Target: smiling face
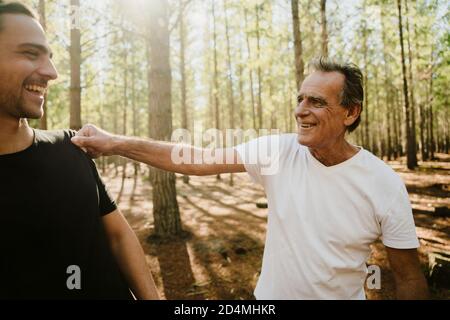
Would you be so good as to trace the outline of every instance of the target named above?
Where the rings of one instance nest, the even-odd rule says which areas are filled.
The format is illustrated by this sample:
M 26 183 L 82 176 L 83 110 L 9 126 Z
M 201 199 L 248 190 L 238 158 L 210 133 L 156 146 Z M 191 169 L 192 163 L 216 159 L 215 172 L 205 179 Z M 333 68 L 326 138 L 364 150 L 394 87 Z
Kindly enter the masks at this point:
M 355 119 L 351 111 L 340 104 L 345 79 L 344 75 L 338 72 L 328 72 L 316 71 L 307 77 L 302 84 L 298 97 L 298 104 L 295 110 L 295 115 L 297 122 L 299 143 L 313 149 L 326 148 L 344 139 L 346 127 L 352 123 Z
M 28 16 L 20 14 L 3 14 L 1 18 L 0 43 L 0 117 L 27 118 L 40 118 L 43 114 L 44 95 L 48 87 L 48 82 L 57 78 L 57 73 L 51 59 L 51 54 L 47 44 L 44 32 L 38 21 Z

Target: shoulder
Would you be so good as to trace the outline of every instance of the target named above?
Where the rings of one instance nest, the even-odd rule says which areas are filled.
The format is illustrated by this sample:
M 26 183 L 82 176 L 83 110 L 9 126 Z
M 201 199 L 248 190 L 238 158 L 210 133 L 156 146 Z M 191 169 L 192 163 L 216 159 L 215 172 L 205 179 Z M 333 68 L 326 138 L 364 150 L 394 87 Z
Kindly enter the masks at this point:
M 44 130 L 34 129 L 35 134 L 36 136 L 36 140 L 38 143 L 47 144 L 58 144 L 71 143 L 70 140 L 76 133 L 76 131 L 68 129 L 62 130 L 48 130 L 50 131 Z
M 299 146 L 303 147 L 305 146 L 301 146 L 298 141 L 298 135 L 295 133 L 286 133 L 288 134 L 283 134 L 279 135 L 280 142 L 287 148 L 298 148 Z
M 268 148 L 273 149 L 272 152 L 276 152 L 282 154 L 283 152 L 304 147 L 299 144 L 297 138 L 297 134 L 293 133 L 289 133 L 287 134 L 269 135 L 261 137 L 255 140 L 264 145 L 267 145 Z
M 275 135 L 267 135 L 263 136 L 253 139 L 246 143 L 237 146 L 237 149 L 242 156 L 245 155 L 247 159 L 249 156 L 254 157 L 258 156 L 264 160 L 272 159 L 270 160 L 273 161 L 283 159 L 293 154 L 302 147 L 298 142 L 296 134 L 279 134 Z
M 393 170 L 391 166 L 390 166 L 382 160 L 374 155 L 370 152 L 366 150 L 361 150 L 363 153 L 361 158 L 363 162 L 368 174 L 376 181 L 380 183 L 384 183 L 393 184 L 397 186 L 404 184 L 400 176 Z
M 71 142 L 71 138 L 76 135 L 76 131 L 68 129 L 58 130 L 44 130 L 34 129 L 35 135 L 35 140 L 36 144 L 39 148 L 45 152 L 57 152 L 60 156 L 69 155 L 73 156 L 77 155 L 83 159 L 87 157 L 83 151 L 78 147 Z
M 393 170 L 390 166 L 367 150 L 361 150 L 364 152 L 360 161 L 364 167 L 362 171 L 365 183 L 368 187 L 372 196 L 379 200 L 380 212 L 384 212 L 391 206 L 393 201 L 397 201 L 400 193 L 405 199 L 405 201 L 408 201 L 405 184 L 399 174 Z

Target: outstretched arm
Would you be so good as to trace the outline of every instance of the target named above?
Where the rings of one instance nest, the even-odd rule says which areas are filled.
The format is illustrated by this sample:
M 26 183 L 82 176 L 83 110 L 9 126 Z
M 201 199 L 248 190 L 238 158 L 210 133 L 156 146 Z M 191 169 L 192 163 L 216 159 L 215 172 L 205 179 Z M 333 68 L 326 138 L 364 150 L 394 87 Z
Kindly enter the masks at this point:
M 183 145 L 124 136 L 113 135 L 92 125 L 86 125 L 72 138 L 72 142 L 89 153 L 91 156 L 96 157 L 103 155 L 118 155 L 142 162 L 157 168 L 168 171 L 175 172 L 187 175 L 211 175 L 225 173 L 245 172 L 245 166 L 239 160 L 237 152 L 232 148 L 211 150 L 198 148 L 188 145 Z
M 415 300 L 422 299 L 428 299 L 429 295 L 427 283 L 425 278 L 421 270 L 416 249 L 397 249 L 386 247 L 391 268 L 394 274 L 397 292 L 397 298 L 401 300 L 407 300 L 411 299 Z
M 142 248 L 136 236 L 119 210 L 117 210 L 104 216 L 102 220 L 110 245 L 113 254 L 121 271 L 125 277 L 130 288 L 137 299 L 142 300 L 158 300 L 159 296 L 153 278 L 145 260 L 145 256 Z

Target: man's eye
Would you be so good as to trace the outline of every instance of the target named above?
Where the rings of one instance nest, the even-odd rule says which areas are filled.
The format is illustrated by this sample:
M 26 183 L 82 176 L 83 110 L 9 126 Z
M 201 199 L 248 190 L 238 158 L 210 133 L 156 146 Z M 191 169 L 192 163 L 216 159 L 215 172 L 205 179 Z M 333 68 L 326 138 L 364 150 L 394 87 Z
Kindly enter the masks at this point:
M 319 107 L 323 107 L 325 105 L 322 101 L 318 100 L 313 100 L 312 102 L 314 106 Z
M 36 58 L 38 55 L 38 53 L 33 51 L 26 51 L 23 53 L 31 57 Z

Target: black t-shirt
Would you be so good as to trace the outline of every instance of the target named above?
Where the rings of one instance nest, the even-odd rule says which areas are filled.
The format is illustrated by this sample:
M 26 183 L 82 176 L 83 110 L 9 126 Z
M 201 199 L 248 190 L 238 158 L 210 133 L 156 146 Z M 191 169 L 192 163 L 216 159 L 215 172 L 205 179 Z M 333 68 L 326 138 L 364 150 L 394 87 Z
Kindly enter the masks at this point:
M 70 142 L 70 138 L 74 135 L 74 131 L 46 131 L 34 130 L 35 136 L 33 144 L 25 150 L 14 154 L 0 155 L 0 298 L 113 299 L 131 299 L 132 297 L 124 279 L 112 255 L 101 220 L 103 216 L 115 210 L 116 206 L 109 196 L 93 162 L 78 148 Z M 69 277 L 80 275 L 81 289 L 69 289 L 67 284 Z M 72 269 L 68 269 L 70 265 L 79 267 L 80 274 Z M 76 278 L 71 278 L 69 283 L 76 284 Z

